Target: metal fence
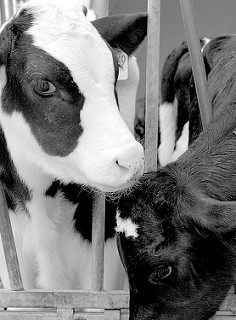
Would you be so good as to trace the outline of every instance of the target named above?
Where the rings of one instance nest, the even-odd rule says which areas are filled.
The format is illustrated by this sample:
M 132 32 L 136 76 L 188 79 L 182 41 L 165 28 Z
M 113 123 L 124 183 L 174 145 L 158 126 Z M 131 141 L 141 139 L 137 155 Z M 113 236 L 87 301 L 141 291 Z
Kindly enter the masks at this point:
M 92 237 L 92 291 L 76 291 L 50 291 L 38 290 L 24 291 L 19 268 L 6 201 L 1 183 L 0 185 L 0 227 L 11 287 L 11 291 L 0 290 L 0 319 L 43 320 L 56 319 L 71 320 L 94 319 L 109 320 L 128 319 L 128 311 L 129 297 L 126 291 L 103 291 L 104 247 L 105 203 L 105 198 L 103 194 L 98 194 L 94 200 L 94 206 Z M 148 23 L 146 77 L 145 159 L 145 171 L 155 171 L 157 167 L 158 123 L 159 74 L 160 12 L 161 0 L 147 0 Z M 211 117 L 211 110 L 207 90 L 206 80 L 202 57 L 198 39 L 192 2 L 191 0 L 179 0 L 182 12 L 190 54 L 203 124 L 205 128 Z M 225 301 L 221 310 L 216 314 L 217 319 L 232 319 L 236 311 L 236 300 L 233 293 Z M 10 0 L 1 0 L 1 25 L 16 11 L 16 1 Z M 109 0 L 93 0 L 95 12 L 98 18 L 109 14 Z

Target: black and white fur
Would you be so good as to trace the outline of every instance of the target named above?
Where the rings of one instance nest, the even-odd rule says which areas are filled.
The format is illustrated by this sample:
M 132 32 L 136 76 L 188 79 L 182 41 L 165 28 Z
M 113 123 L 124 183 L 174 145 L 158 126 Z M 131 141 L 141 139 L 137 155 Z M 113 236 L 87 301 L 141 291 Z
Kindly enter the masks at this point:
M 136 61 L 131 55 L 145 37 L 147 26 L 147 14 L 123 15 L 105 18 L 91 22 L 85 17 L 81 4 L 76 0 L 30 0 L 21 6 L 17 13 L 0 29 L 0 178 L 6 194 L 23 281 L 25 288 L 64 289 L 90 289 L 90 269 L 91 249 L 90 238 L 88 234 L 91 224 L 83 223 L 90 214 L 90 194 L 82 189 L 82 185 L 107 192 L 122 190 L 133 185 L 143 172 L 143 148 L 134 138 L 128 127 L 132 127 L 132 118 L 123 120 L 122 116 L 130 108 L 134 108 L 139 75 Z M 114 239 L 114 226 L 110 223 L 105 248 L 105 289 L 112 289 L 122 287 L 122 283 L 117 283 L 120 273 L 124 279 L 124 273 L 121 268 Z M 116 52 L 118 48 L 126 52 L 129 57 L 130 78 L 122 83 L 117 82 L 119 70 Z M 5 288 L 9 287 L 1 244 L 0 249 L 0 274 Z
M 187 150 L 189 143 L 189 129 L 192 133 L 192 128 L 189 128 L 190 107 L 190 89 L 192 77 L 192 71 L 187 42 L 183 42 L 180 46 L 174 49 L 167 57 L 163 66 L 161 80 L 161 103 L 159 107 L 159 111 L 160 139 L 160 143 L 158 151 L 159 161 L 162 166 L 177 159 L 181 154 Z M 202 52 L 210 39 L 206 38 L 202 38 L 200 41 Z

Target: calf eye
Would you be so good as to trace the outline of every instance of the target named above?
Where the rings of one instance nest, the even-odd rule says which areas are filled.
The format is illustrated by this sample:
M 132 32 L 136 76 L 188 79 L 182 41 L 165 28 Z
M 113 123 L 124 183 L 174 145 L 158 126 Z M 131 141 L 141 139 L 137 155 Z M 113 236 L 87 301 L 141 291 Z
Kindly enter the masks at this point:
M 152 284 L 157 284 L 159 281 L 164 279 L 168 277 L 172 272 L 172 267 L 170 266 L 166 266 L 162 265 L 158 267 L 157 267 L 155 271 L 150 275 L 149 280 Z
M 56 91 L 56 87 L 50 82 L 44 79 L 35 79 L 33 85 L 35 92 L 41 95 L 46 96 L 51 96 Z

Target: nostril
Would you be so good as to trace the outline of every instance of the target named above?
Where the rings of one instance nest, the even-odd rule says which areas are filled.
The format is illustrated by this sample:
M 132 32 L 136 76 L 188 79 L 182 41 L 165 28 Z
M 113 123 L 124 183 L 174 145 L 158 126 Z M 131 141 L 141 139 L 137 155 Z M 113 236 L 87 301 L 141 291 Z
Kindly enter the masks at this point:
M 143 158 L 144 154 L 143 153 L 143 149 L 140 144 L 136 143 L 132 145 L 130 145 L 124 146 L 116 155 L 113 159 L 113 164 L 115 164 L 118 170 L 118 168 L 119 168 L 123 174 L 129 175 L 128 179 L 132 177 L 137 172 L 142 171 L 143 163 Z
M 127 169 L 130 169 L 131 168 L 131 164 L 126 162 L 127 161 L 117 160 L 116 159 L 116 164 L 120 167 Z

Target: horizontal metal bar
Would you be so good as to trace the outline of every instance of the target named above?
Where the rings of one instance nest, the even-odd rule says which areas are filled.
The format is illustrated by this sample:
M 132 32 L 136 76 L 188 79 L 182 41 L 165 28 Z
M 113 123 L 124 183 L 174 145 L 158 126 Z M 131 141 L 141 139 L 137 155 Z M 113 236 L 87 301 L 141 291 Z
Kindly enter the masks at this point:
M 75 291 L 71 290 L 65 291 L 47 291 L 37 290 L 21 291 L 15 292 L 17 291 L 0 290 L 0 308 L 14 307 L 29 308 L 63 308 L 67 309 L 74 308 L 89 308 L 112 309 L 128 309 L 129 305 L 129 296 L 127 291 L 116 290 L 112 291 L 102 291 L 98 292 L 81 290 Z
M 18 320 L 57 320 L 57 314 L 55 313 L 40 312 L 35 312 L 31 313 L 25 312 L 10 312 L 4 311 L 6 312 L 0 312 L 0 320 L 13 320 L 11 319 Z
M 36 290 L 18 291 L 20 292 L 5 290 L 0 290 L 0 308 L 45 308 L 45 312 L 47 312 L 47 308 L 55 308 L 68 309 L 72 308 L 76 309 L 85 308 L 107 309 L 110 310 L 121 309 L 128 310 L 129 306 L 129 295 L 127 291 L 117 290 L 96 292 L 85 290 L 72 290 L 64 291 L 60 290 L 54 291 Z M 236 313 L 236 294 L 229 294 L 219 309 L 219 311 L 230 312 Z

